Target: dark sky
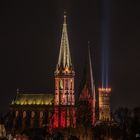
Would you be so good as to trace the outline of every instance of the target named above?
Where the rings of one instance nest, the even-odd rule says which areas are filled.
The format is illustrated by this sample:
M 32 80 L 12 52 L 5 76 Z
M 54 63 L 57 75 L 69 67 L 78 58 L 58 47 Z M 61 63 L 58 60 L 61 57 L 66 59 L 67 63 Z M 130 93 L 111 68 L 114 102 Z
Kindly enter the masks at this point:
M 101 18 L 107 18 L 102 16 L 102 0 L 44 0 L 36 1 L 32 0 L 22 1 L 18 0 L 6 1 L 7 0 L 0 2 L 1 7 L 0 10 L 0 81 L 0 111 L 6 111 L 13 98 L 15 97 L 17 88 L 24 92 L 47 93 L 54 93 L 54 72 L 58 57 L 59 50 L 64 9 L 66 9 L 68 17 L 68 31 L 72 58 L 76 74 L 76 93 L 77 93 L 82 72 L 83 65 L 84 65 L 87 47 L 87 41 L 91 40 L 91 48 L 94 72 L 94 77 L 96 84 L 96 88 L 100 87 L 102 83 L 101 78 L 101 60 L 102 56 L 101 49 L 102 51 L 101 40 L 101 25 L 104 20 Z M 140 106 L 140 89 L 139 91 L 140 83 L 140 16 L 140 0 L 108 0 L 109 7 L 108 19 L 109 27 L 108 33 L 104 34 L 109 38 L 108 48 L 109 52 L 108 54 L 109 62 L 109 84 L 112 89 L 112 95 L 111 99 L 112 107 L 115 108 L 119 106 L 125 106 L 129 107 Z

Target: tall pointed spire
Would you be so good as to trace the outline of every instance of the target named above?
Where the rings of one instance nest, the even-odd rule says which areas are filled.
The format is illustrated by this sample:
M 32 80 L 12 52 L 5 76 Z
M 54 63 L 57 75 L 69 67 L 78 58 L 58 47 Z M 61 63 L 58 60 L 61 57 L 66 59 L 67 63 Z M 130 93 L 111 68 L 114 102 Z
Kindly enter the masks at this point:
M 82 107 L 82 103 L 83 101 L 85 102 L 85 100 L 87 104 L 86 105 L 86 109 L 89 109 L 87 113 L 88 114 L 85 114 L 86 119 L 90 121 L 91 121 L 91 122 L 94 127 L 95 121 L 95 100 L 96 102 L 95 95 L 95 87 L 93 77 L 92 65 L 91 60 L 90 46 L 89 45 L 90 45 L 88 41 L 88 49 L 87 61 L 86 61 L 83 73 L 83 78 L 81 82 L 79 93 L 79 103 Z M 90 118 L 89 116 L 89 112 L 91 116 Z M 84 110 L 85 112 L 88 110 Z M 85 103 L 84 105 L 85 108 Z
M 90 49 L 90 45 L 89 47 L 90 43 L 88 40 L 88 55 L 89 67 L 90 77 L 90 81 L 89 81 L 91 84 L 91 93 L 93 94 L 94 89 L 93 88 L 94 85 L 92 84 L 94 84 L 93 79 L 92 66 L 91 62 Z
M 87 92 L 86 94 L 88 94 L 86 98 L 89 97 L 91 97 L 95 99 L 95 87 L 93 77 L 93 72 L 92 68 L 91 55 L 90 48 L 90 44 L 88 41 L 88 52 L 87 61 L 86 61 L 83 73 L 83 78 L 81 82 L 79 94 L 79 97 L 82 96 L 82 92 L 85 88 Z
M 70 51 L 69 47 L 69 43 L 67 29 L 67 24 L 66 20 L 67 20 L 66 12 L 64 12 L 64 19 L 62 32 L 61 41 L 59 56 L 59 57 L 57 65 L 56 72 L 63 72 L 61 73 L 65 72 L 63 73 L 68 72 L 72 72 L 72 65 Z
M 91 79 L 90 77 L 91 89 L 91 97 L 93 98 L 92 103 L 92 110 L 93 108 L 92 113 L 93 113 L 92 116 L 92 125 L 96 124 L 95 123 L 95 108 L 96 96 L 95 89 L 95 85 L 93 77 L 92 65 L 91 60 L 90 46 L 90 42 L 88 42 L 88 51 L 89 61 L 89 65 L 90 69 L 89 67 L 90 71 L 90 75 Z
M 54 128 L 67 128 L 71 127 L 75 128 L 76 126 L 76 118 L 75 113 L 76 115 L 75 108 L 75 94 L 74 81 L 75 73 L 72 67 L 72 65 L 70 53 L 68 37 L 67 30 L 67 24 L 66 19 L 67 17 L 65 12 L 64 15 L 64 19 L 62 33 L 60 48 L 59 56 L 58 61 L 54 75 L 55 77 L 55 92 L 54 103 L 55 107 L 54 116 Z M 72 119 L 71 120 L 69 116 L 71 116 Z M 63 109 L 62 107 L 63 105 Z
M 94 97 L 94 89 L 95 89 L 93 77 L 92 65 L 91 61 L 91 57 L 90 46 L 90 42 L 88 40 L 88 54 L 89 66 L 90 77 L 89 75 L 90 78 L 91 88 L 91 96 Z

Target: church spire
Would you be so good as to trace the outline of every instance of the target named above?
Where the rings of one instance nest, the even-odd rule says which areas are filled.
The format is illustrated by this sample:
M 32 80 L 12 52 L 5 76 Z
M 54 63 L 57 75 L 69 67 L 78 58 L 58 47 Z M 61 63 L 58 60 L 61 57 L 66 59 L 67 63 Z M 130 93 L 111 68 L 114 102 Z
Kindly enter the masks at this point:
M 90 79 L 91 87 L 91 96 L 94 97 L 95 96 L 94 93 L 95 95 L 94 91 L 95 87 L 94 86 L 93 74 L 92 67 L 91 57 L 90 46 L 90 42 L 88 40 L 88 54 L 89 68 Z
M 64 72 L 68 73 L 71 73 L 72 71 L 72 65 L 70 51 L 69 47 L 69 43 L 67 29 L 67 24 L 66 20 L 67 20 L 66 12 L 64 12 L 64 19 L 62 32 L 61 41 L 60 49 L 59 53 L 59 57 L 56 70 L 56 73 L 66 73 Z
M 84 95 L 84 96 L 86 95 L 85 99 L 86 98 L 89 97 L 91 97 L 95 99 L 95 86 L 93 76 L 92 64 L 91 59 L 90 44 L 90 42 L 88 42 L 88 48 L 87 57 L 83 73 L 83 77 L 81 81 L 79 93 L 79 98 L 82 98 L 80 97 L 84 98 L 83 96 Z M 87 91 L 85 94 L 85 90 Z M 84 90 L 84 93 L 83 92 Z
M 81 81 L 79 93 L 79 103 L 81 106 L 82 109 L 83 104 L 85 108 L 85 104 L 81 103 L 84 101 L 85 103 L 85 100 L 88 104 L 86 105 L 86 109 L 90 108 L 89 109 L 88 112 L 87 110 L 83 110 L 82 112 L 87 112 L 85 116 L 83 119 L 85 119 L 85 118 L 92 123 L 93 126 L 95 123 L 95 100 L 96 102 L 95 93 L 95 87 L 93 77 L 92 65 L 91 58 L 90 45 L 88 41 L 87 57 L 83 73 L 83 79 Z M 89 117 L 89 112 L 90 114 L 91 117 Z M 81 110 L 79 110 L 80 111 L 81 113 Z

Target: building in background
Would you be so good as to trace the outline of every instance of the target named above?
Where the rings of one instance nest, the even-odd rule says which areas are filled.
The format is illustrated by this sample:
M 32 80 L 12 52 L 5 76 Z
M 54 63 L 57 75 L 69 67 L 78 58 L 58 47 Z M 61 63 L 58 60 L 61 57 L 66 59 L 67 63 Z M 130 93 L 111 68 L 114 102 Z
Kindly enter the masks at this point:
M 88 124 L 90 126 L 94 126 L 95 122 L 95 104 L 96 100 L 95 89 L 95 85 L 93 77 L 93 73 L 91 59 L 91 54 L 89 46 L 89 43 L 88 45 L 88 53 L 87 58 L 84 69 L 83 70 L 83 75 L 80 86 L 78 101 L 78 106 L 77 110 L 78 116 L 77 116 L 79 121 L 83 123 Z

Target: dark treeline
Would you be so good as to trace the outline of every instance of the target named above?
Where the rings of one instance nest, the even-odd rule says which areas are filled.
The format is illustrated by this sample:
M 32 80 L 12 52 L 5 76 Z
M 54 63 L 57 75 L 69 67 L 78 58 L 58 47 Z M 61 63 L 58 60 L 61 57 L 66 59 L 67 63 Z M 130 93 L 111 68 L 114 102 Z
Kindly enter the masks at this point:
M 114 140 L 131 140 L 140 139 L 140 107 L 137 107 L 131 110 L 127 108 L 121 107 L 117 109 L 111 114 L 112 116 L 112 121 L 106 123 L 102 123 L 98 125 L 96 125 L 94 129 L 94 133 L 95 139 L 105 140 L 104 139 L 104 137 L 108 137 L 113 139 Z

